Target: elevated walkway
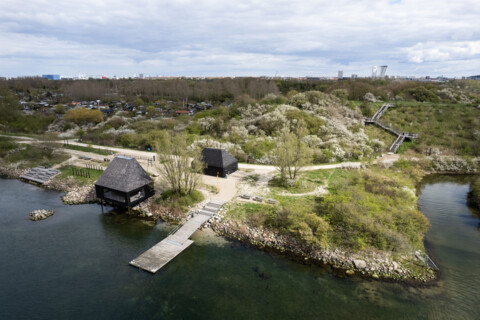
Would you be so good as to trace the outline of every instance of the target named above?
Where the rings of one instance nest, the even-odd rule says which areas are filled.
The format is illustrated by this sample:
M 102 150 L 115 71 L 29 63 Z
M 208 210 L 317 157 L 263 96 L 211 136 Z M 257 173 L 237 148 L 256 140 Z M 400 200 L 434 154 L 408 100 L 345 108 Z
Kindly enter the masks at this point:
M 395 106 L 392 104 L 383 104 L 379 110 L 377 110 L 377 111 L 372 118 L 373 120 L 377 120 L 386 112 L 388 108 L 393 107 Z
M 364 118 L 363 121 L 364 124 L 374 124 L 391 133 L 397 136 L 393 144 L 389 147 L 389 152 L 395 153 L 403 142 L 407 139 L 413 140 L 418 138 L 418 134 L 409 133 L 405 132 L 402 132 L 397 129 L 382 122 L 378 119 L 390 108 L 395 106 L 392 104 L 384 104 L 374 115 L 372 118 Z
M 187 248 L 194 242 L 188 238 L 201 226 L 201 225 L 210 219 L 222 206 L 225 202 L 212 200 L 208 203 L 192 218 L 172 234 L 168 236 L 160 242 L 130 262 L 131 265 L 152 273 L 155 273 L 172 260 L 179 254 Z

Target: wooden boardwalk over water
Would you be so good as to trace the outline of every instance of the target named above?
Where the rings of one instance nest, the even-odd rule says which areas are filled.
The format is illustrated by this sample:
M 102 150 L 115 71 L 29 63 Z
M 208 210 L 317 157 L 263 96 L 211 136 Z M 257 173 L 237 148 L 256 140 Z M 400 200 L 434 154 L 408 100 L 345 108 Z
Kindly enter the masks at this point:
M 204 207 L 199 213 L 189 220 L 174 233 L 163 240 L 130 262 L 130 265 L 140 268 L 151 273 L 155 273 L 165 265 L 193 243 L 189 238 L 200 226 L 211 218 L 216 211 L 221 208 L 224 202 L 212 201 L 203 206 Z

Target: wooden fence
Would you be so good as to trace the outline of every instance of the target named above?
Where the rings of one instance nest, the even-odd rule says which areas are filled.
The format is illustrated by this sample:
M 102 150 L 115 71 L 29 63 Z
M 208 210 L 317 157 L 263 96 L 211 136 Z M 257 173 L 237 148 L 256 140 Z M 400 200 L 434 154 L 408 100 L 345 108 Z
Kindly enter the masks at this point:
M 75 176 L 79 176 L 89 178 L 91 177 L 90 172 L 90 170 L 88 169 L 79 168 L 75 167 L 72 166 L 72 174 Z

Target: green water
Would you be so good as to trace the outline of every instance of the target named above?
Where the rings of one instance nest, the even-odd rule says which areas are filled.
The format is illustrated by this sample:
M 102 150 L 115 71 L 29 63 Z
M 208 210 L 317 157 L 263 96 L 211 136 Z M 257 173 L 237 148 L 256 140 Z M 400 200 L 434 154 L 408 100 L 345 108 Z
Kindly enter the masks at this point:
M 479 214 L 466 206 L 465 197 L 469 187 L 467 178 L 450 178 L 427 180 L 421 187 L 420 206 L 433 225 L 427 236 L 428 247 L 442 271 L 440 281 L 426 287 L 415 287 L 401 284 L 336 277 L 327 270 L 319 267 L 299 264 L 281 256 L 268 254 L 234 242 L 227 241 L 208 232 L 196 232 L 193 237 L 195 243 L 155 275 L 138 270 L 128 265 L 129 261 L 164 238 L 172 227 L 163 223 L 154 225 L 122 215 L 102 214 L 98 205 L 66 206 L 61 203 L 60 193 L 48 191 L 14 180 L 0 180 L 0 319 L 480 319 L 480 249 Z M 36 222 L 28 220 L 28 212 L 38 208 L 54 209 L 57 213 L 47 220 Z

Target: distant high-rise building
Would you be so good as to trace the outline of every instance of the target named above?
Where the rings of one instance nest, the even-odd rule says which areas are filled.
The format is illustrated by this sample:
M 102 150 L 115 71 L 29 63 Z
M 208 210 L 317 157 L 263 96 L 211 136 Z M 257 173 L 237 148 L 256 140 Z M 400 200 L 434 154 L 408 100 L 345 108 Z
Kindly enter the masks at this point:
M 377 66 L 373 66 L 372 69 L 372 77 L 374 80 L 377 76 L 377 68 L 378 68 Z
M 386 71 L 388 67 L 389 66 L 383 65 L 385 66 L 380 66 L 380 76 L 379 76 L 382 80 L 385 77 Z
M 43 74 L 42 77 L 43 78 L 51 80 L 60 80 L 60 75 L 56 74 Z
M 142 73 L 140 73 L 139 76 L 140 79 L 143 79 L 144 78 L 144 74 Z
M 351 79 L 357 79 L 358 77 L 358 75 L 356 74 L 352 74 L 351 77 Z
M 338 78 L 339 80 L 343 79 L 343 72 L 344 71 L 340 70 L 338 72 Z

